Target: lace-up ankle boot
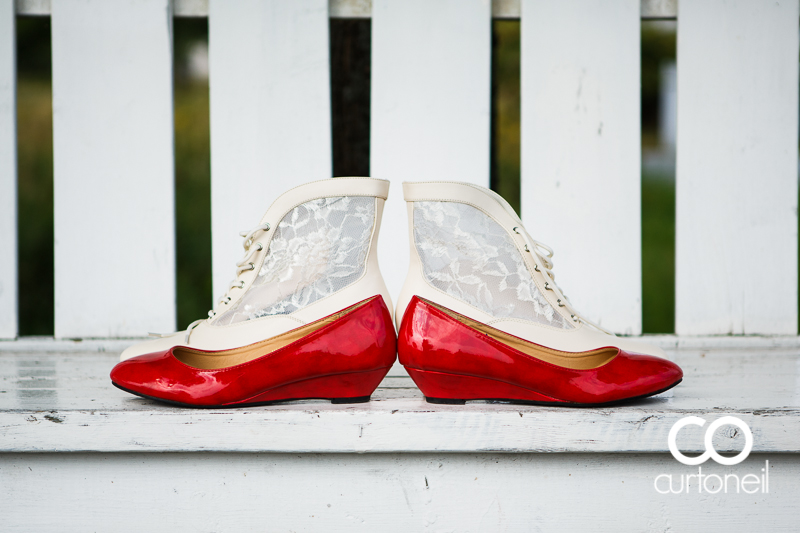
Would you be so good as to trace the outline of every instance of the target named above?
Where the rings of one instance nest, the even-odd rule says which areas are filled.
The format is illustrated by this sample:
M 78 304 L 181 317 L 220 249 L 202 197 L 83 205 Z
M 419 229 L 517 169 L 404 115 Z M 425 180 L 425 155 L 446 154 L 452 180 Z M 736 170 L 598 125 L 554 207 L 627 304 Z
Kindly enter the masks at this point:
M 665 359 L 661 349 L 615 335 L 585 318 L 574 308 L 555 281 L 551 249 L 530 237 L 512 207 L 495 192 L 472 184 L 437 182 L 429 183 L 403 183 L 409 218 L 410 266 L 395 314 L 399 329 L 398 348 L 400 360 L 430 403 L 458 403 L 478 399 L 566 405 L 600 405 L 653 395 L 675 386 L 682 378 L 681 368 Z
M 207 318 L 195 321 L 184 331 L 167 335 L 127 348 L 110 376 L 117 387 L 137 395 L 182 405 L 211 407 L 258 404 L 297 398 L 327 398 L 336 402 L 367 401 L 396 358 L 396 337 L 389 306 L 391 302 L 378 266 L 376 248 L 383 206 L 388 194 L 389 181 L 366 178 L 338 178 L 309 183 L 290 190 L 275 200 L 257 226 L 243 234 L 245 255 L 236 265 L 236 276 Z

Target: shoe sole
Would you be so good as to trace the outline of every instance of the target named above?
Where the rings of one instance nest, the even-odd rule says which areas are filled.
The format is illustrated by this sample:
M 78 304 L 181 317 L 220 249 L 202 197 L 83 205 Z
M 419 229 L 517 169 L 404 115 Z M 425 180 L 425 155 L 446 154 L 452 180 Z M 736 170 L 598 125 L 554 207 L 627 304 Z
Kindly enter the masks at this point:
M 605 402 L 574 402 L 552 398 L 528 389 L 493 379 L 420 370 L 406 367 L 409 374 L 423 393 L 427 402 L 432 404 L 463 405 L 468 401 L 498 402 L 523 405 L 575 407 L 604 407 L 618 405 L 632 402 L 660 394 L 676 386 L 681 382 L 682 378 L 661 389 L 641 395 Z M 426 394 L 426 390 L 430 392 L 441 392 L 457 396 L 459 392 L 470 391 L 480 391 L 469 395 L 469 398 L 458 397 L 452 398 Z
M 334 404 L 348 404 L 365 403 L 370 401 L 371 395 L 388 372 L 391 367 L 387 367 L 370 371 L 354 372 L 309 378 L 275 387 L 269 390 L 238 402 L 222 404 L 194 404 L 161 398 L 139 392 L 123 386 L 113 381 L 113 385 L 121 390 L 143 398 L 181 407 L 194 408 L 216 409 L 259 406 L 299 400 L 327 400 Z
M 371 395 L 367 396 L 347 398 L 326 398 L 318 397 L 296 398 L 291 398 L 258 402 L 212 405 L 199 405 L 167 400 L 144 394 L 128 389 L 112 382 L 114 386 L 123 391 L 145 399 L 180 407 L 198 409 L 225 409 L 245 407 L 253 407 L 277 404 L 294 401 L 307 400 L 327 400 L 334 404 L 349 404 L 366 403 L 371 400 Z

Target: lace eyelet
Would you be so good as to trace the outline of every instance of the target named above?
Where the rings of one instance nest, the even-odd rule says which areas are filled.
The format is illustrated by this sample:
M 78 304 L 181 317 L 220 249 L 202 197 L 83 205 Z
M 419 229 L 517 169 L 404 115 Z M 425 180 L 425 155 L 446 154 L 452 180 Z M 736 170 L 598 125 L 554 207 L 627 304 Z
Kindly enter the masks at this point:
M 571 315 L 570 315 L 573 320 L 573 321 L 577 323 L 578 322 L 578 318 L 573 314 Z
M 518 231 L 519 229 L 518 227 L 514 227 L 513 230 L 516 234 L 522 234 Z
M 256 243 L 257 251 L 262 251 L 263 249 L 263 245 L 259 242 Z
M 245 282 L 243 281 L 242 280 L 238 286 L 238 288 L 243 289 L 245 285 Z
M 549 282 L 545 282 L 545 286 L 544 286 L 546 290 L 551 290 L 552 292 L 553 288 L 551 286 L 550 288 Z
M 530 253 L 530 250 L 527 244 L 525 245 L 524 246 L 524 251 Z
M 541 271 L 538 266 L 539 265 L 534 265 L 534 270 L 537 272 L 541 272 Z
M 255 269 L 255 266 L 253 262 L 249 262 L 249 270 L 251 271 Z
M 558 306 L 561 307 L 565 307 L 565 304 L 562 303 L 561 299 L 558 299 L 557 302 Z

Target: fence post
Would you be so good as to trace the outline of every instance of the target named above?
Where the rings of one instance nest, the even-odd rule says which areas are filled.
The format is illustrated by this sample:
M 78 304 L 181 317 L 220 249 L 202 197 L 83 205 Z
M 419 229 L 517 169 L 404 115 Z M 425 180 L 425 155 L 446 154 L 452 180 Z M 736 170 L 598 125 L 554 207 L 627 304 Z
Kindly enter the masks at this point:
M 799 7 L 797 0 L 754 2 L 743 0 L 709 0 L 681 2 L 678 30 L 678 100 L 676 226 L 676 332 L 680 335 L 717 334 L 796 334 L 798 293 L 797 249 L 798 243 L 798 29 Z
M 0 0 L 0 244 L 2 248 L 0 252 L 0 338 L 16 338 L 18 331 L 17 260 L 18 255 L 17 238 L 17 154 L 16 131 L 16 61 L 15 38 L 15 0 Z
M 572 301 L 587 317 L 614 331 L 634 335 L 641 333 L 641 193 L 640 175 L 641 143 L 640 108 L 640 0 L 609 2 L 601 0 L 522 0 L 521 80 L 522 98 L 521 125 L 521 210 L 528 232 L 554 248 L 557 279 Z
M 243 253 L 238 233 L 257 224 L 274 199 L 291 187 L 307 182 L 332 177 L 328 0 L 211 0 L 209 7 L 212 247 L 213 292 L 215 298 L 224 294 L 235 273 L 235 263 Z
M 54 0 L 52 4 L 55 270 L 55 337 L 117 337 L 145 335 L 149 331 L 173 331 L 175 327 L 175 258 L 172 45 L 172 17 L 170 0 Z

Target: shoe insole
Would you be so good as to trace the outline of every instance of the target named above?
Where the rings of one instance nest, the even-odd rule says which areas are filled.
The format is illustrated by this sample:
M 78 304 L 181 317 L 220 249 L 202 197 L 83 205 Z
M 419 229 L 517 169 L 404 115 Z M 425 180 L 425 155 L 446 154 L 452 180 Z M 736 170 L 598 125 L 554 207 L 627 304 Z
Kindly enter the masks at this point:
M 373 297 L 327 317 L 257 343 L 234 349 L 206 352 L 185 347 L 177 347 L 173 349 L 174 356 L 180 361 L 187 365 L 198 369 L 213 370 L 239 365 L 250 361 L 284 347 L 314 332 L 331 323 L 371 301 Z
M 446 314 L 452 318 L 489 337 L 513 348 L 527 355 L 554 365 L 576 370 L 584 370 L 596 368 L 602 366 L 610 361 L 618 354 L 619 349 L 610 347 L 581 352 L 566 352 L 544 347 L 514 336 L 443 307 L 430 301 L 421 298 L 419 299 Z

